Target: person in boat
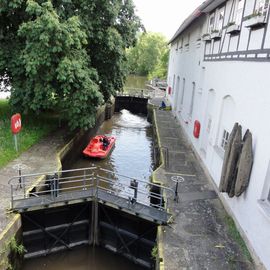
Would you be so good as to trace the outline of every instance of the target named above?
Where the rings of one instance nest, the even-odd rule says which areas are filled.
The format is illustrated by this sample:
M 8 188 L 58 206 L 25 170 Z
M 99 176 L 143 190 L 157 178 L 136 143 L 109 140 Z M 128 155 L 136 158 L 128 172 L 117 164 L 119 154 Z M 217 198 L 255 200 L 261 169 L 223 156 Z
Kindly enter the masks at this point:
M 110 143 L 108 138 L 105 136 L 102 138 L 103 148 L 106 149 Z

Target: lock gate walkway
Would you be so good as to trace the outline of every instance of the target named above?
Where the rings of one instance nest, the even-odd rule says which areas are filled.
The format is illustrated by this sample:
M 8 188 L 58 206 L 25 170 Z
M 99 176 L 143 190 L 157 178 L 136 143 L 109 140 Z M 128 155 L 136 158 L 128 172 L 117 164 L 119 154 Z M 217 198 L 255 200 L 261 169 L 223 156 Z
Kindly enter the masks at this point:
M 26 212 L 38 210 L 45 208 L 59 207 L 65 205 L 80 203 L 90 201 L 95 201 L 139 217 L 157 224 L 166 224 L 171 216 L 166 212 L 164 197 L 166 193 L 168 198 L 173 196 L 173 190 L 163 187 L 159 185 L 117 174 L 107 170 L 92 166 L 94 167 L 87 168 L 46 173 L 33 174 L 17 176 L 10 179 L 9 183 L 11 190 L 11 209 L 20 212 Z M 30 186 L 32 182 L 31 178 L 43 177 L 41 176 L 46 175 L 44 179 L 34 186 Z M 74 176 L 68 176 L 74 172 L 78 174 Z

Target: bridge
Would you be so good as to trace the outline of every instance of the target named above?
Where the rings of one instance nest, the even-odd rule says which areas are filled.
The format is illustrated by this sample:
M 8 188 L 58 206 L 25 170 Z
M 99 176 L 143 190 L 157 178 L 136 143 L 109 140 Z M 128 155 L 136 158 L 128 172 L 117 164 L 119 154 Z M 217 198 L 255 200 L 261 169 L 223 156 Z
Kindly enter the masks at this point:
M 11 192 L 11 209 L 20 212 L 26 212 L 48 208 L 91 201 L 98 202 L 128 213 L 159 224 L 166 224 L 170 216 L 165 209 L 167 204 L 164 198 L 174 196 L 174 191 L 160 185 L 118 174 L 114 172 L 94 166 L 87 168 L 34 174 L 22 175 L 16 176 L 9 180 Z M 33 186 L 33 179 L 41 178 L 46 175 L 45 180 L 38 183 Z
M 159 102 L 158 106 L 159 104 L 160 106 L 161 101 L 165 94 L 165 92 L 149 85 L 148 84 L 148 89 L 136 88 L 125 88 L 123 92 L 118 92 L 116 96 L 115 105 L 115 111 L 118 112 L 122 109 L 126 109 L 132 112 L 133 113 L 138 113 L 147 114 L 148 110 L 147 111 L 148 100 L 151 99 L 157 99 Z
M 11 195 L 11 210 L 21 213 L 23 243 L 26 250 L 24 257 L 29 258 L 46 255 L 64 249 L 71 249 L 76 246 L 83 245 L 99 245 L 122 255 L 147 268 L 152 268 L 154 263 L 151 253 L 156 244 L 157 228 L 158 224 L 166 224 L 171 216 L 166 212 L 167 198 L 173 198 L 174 194 L 173 190 L 164 187 L 156 184 L 123 175 L 95 166 L 87 168 L 16 176 L 9 180 Z M 33 184 L 35 179 L 39 179 L 38 183 Z

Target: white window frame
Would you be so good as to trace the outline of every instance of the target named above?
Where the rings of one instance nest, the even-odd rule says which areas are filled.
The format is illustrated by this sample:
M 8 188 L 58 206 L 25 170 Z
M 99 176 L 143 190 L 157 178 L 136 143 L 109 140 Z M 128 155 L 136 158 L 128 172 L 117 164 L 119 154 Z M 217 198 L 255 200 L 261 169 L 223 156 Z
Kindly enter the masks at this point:
M 217 17 L 215 27 L 216 28 L 212 30 L 216 30 L 221 31 L 223 27 L 224 18 L 225 14 L 225 6 L 221 7 L 220 9 L 218 9 L 217 13 Z
M 266 17 L 269 9 L 269 0 L 258 0 L 256 1 L 255 14 L 262 15 Z
M 236 25 L 240 25 L 242 21 L 242 17 L 244 9 L 245 1 L 246 0 L 238 0 L 236 6 L 234 13 L 233 21 Z
M 223 128 L 221 140 L 221 145 L 220 143 L 221 148 L 225 151 L 225 148 L 228 142 L 230 133 L 224 128 Z
M 208 29 L 208 33 L 211 34 L 215 27 L 215 13 L 212 13 L 209 17 Z

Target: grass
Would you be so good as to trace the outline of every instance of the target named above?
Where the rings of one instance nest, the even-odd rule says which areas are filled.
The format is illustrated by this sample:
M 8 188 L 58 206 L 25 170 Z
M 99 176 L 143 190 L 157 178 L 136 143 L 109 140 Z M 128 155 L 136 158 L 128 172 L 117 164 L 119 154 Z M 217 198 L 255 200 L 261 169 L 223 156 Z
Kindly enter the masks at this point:
M 248 249 L 245 243 L 236 227 L 236 226 L 233 220 L 230 216 L 226 216 L 225 219 L 225 221 L 228 227 L 228 230 L 229 234 L 239 246 L 244 256 L 247 260 L 247 261 L 251 262 L 253 261 Z
M 17 135 L 18 141 L 18 147 L 19 149 L 18 154 L 15 150 L 14 140 L 13 135 L 11 131 L 10 124 L 10 119 L 12 114 L 11 109 L 9 105 L 7 100 L 0 100 L 0 168 L 6 165 L 10 161 L 16 158 L 23 152 L 39 141 L 42 138 L 57 127 L 58 122 L 56 117 L 51 114 L 45 113 L 38 115 L 22 115 L 22 127 L 21 132 Z

